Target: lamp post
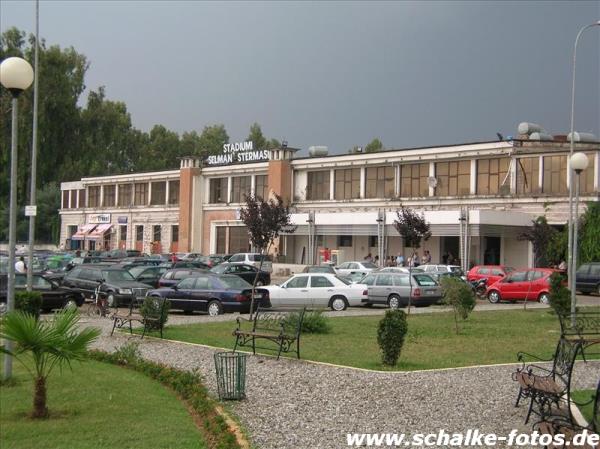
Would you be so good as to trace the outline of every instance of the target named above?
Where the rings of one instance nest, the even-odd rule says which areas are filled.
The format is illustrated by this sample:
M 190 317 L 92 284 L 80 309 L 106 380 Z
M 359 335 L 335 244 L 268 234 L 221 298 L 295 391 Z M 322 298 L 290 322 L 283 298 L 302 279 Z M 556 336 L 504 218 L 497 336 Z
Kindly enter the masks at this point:
M 575 220 L 573 224 L 573 240 L 572 245 L 573 253 L 571 270 L 573 278 L 573 286 L 571 290 L 571 312 L 573 317 L 576 311 L 576 290 L 575 275 L 577 268 L 578 230 L 578 213 L 579 197 L 580 175 L 588 166 L 588 158 L 585 153 L 579 152 L 570 157 L 570 163 L 571 169 L 576 173 L 576 177 L 573 181 L 575 182 Z
M 573 270 L 575 266 L 573 262 L 573 249 L 576 244 L 573 238 L 573 183 L 574 179 L 572 166 L 569 169 L 569 206 L 568 229 L 568 258 L 567 263 L 569 287 L 572 293 L 572 298 L 574 297 L 575 285 L 575 274 Z M 569 158 L 572 158 L 574 154 L 574 119 L 575 97 L 575 93 L 576 53 L 579 40 L 582 34 L 587 29 L 596 26 L 600 26 L 600 19 L 599 21 L 583 27 L 577 34 L 574 46 L 572 70 L 572 93 L 571 110 L 570 143 L 570 149 Z M 574 314 L 575 308 L 575 303 L 572 299 L 572 311 Z
M 0 83 L 12 94 L 12 117 L 11 150 L 10 189 L 9 234 L 7 296 L 7 312 L 14 310 L 15 282 L 15 258 L 17 202 L 16 192 L 17 172 L 17 150 L 18 128 L 18 98 L 21 93 L 30 86 L 33 80 L 33 70 L 30 64 L 22 58 L 11 57 L 4 60 L 0 65 Z M 5 355 L 4 366 L 4 379 L 9 379 L 12 375 L 12 359 L 9 355 Z M 12 344 L 11 340 L 5 340 L 5 348 L 12 351 Z

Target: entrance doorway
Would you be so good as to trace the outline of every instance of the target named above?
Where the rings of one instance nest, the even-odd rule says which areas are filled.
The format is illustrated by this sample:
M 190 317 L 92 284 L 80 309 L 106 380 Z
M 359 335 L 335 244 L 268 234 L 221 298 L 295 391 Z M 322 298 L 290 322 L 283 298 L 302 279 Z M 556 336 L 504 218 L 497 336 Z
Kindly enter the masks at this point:
M 500 263 L 501 237 L 484 237 L 484 265 L 499 265 Z
M 459 249 L 460 244 L 458 236 L 448 236 L 444 237 L 441 237 L 441 252 L 440 250 L 441 258 L 441 263 L 446 264 L 456 264 L 460 254 Z

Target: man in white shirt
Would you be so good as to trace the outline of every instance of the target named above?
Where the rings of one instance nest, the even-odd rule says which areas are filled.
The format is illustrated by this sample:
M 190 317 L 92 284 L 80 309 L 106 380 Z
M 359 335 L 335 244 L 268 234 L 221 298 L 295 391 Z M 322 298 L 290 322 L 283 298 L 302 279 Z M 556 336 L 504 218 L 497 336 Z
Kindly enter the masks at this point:
M 17 262 L 15 264 L 15 272 L 18 273 L 23 273 L 23 274 L 27 272 L 27 268 L 25 264 L 23 256 L 21 256 Z

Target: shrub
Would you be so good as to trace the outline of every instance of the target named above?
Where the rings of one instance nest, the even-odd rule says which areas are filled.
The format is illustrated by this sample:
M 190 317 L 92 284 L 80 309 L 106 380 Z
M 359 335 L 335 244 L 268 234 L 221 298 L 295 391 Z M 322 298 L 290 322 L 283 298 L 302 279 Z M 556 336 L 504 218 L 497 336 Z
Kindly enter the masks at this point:
M 384 317 L 379 323 L 377 337 L 378 343 L 382 351 L 382 358 L 383 364 L 390 366 L 395 366 L 399 358 L 404 341 L 408 328 L 405 311 L 396 309 L 387 311 Z
M 328 334 L 331 330 L 331 326 L 329 322 L 329 318 L 323 314 L 323 311 L 319 310 L 315 310 L 313 311 L 306 311 L 302 322 L 301 333 L 316 334 Z M 292 312 L 284 319 L 284 326 L 289 326 L 295 328 L 299 318 L 299 312 Z
M 139 347 L 139 343 L 134 341 L 129 342 L 124 344 L 118 348 L 116 348 L 114 355 L 119 363 L 125 365 L 129 365 L 134 364 L 138 362 L 142 359 L 141 354 Z
M 15 309 L 20 310 L 24 312 L 39 318 L 40 314 L 40 310 L 42 306 L 42 296 L 40 292 L 30 291 L 15 291 Z
M 458 319 L 459 317 L 463 320 L 467 319 L 470 313 L 474 309 L 476 302 L 475 294 L 470 286 L 464 282 L 458 279 L 450 277 L 444 277 L 441 281 L 444 297 L 444 303 L 451 306 L 454 311 L 456 333 L 459 333 Z
M 156 321 L 150 322 L 149 329 L 154 330 L 158 329 L 166 323 L 168 319 L 168 314 L 170 307 L 170 303 L 167 299 L 163 299 L 154 297 L 146 297 L 140 309 L 140 314 L 145 318 L 152 318 L 157 319 L 160 315 L 160 322 Z M 163 308 L 162 306 L 162 301 L 167 301 Z M 162 308 L 162 316 L 161 313 L 161 306 Z
M 557 273 L 553 273 L 550 277 L 550 305 L 557 315 L 562 316 L 571 313 L 571 299 L 570 290 L 564 286 L 564 275 Z

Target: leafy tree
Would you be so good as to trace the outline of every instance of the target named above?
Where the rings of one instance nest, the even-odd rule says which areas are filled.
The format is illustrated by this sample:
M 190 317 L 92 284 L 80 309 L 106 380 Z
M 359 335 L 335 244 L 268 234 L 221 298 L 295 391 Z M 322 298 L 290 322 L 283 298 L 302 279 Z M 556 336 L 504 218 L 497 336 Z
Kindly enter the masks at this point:
M 397 364 L 408 328 L 405 311 L 395 309 L 393 310 L 387 310 L 383 319 L 379 322 L 377 334 L 377 340 L 382 352 L 382 363 L 389 366 L 394 366 Z
M 571 294 L 569 289 L 564 284 L 565 279 L 563 274 L 558 273 L 554 273 L 549 277 L 550 285 L 550 305 L 557 315 L 564 316 L 571 312 Z
M 364 149 L 365 153 L 370 153 L 382 151 L 384 148 L 383 144 L 378 138 L 374 138 L 370 143 L 366 145 Z
M 578 259 L 579 263 L 586 263 L 600 260 L 600 202 L 591 202 L 587 204 L 587 208 L 581 219 L 579 250 L 579 255 Z
M 545 216 L 539 216 L 533 221 L 533 225 L 528 229 L 517 236 L 518 240 L 530 241 L 533 245 L 534 257 L 535 257 L 534 264 L 535 267 L 546 267 L 550 266 L 550 262 L 548 259 L 548 248 L 557 231 L 556 229 L 549 225 Z
M 282 197 L 275 193 L 273 198 L 266 201 L 260 196 L 250 195 L 246 197 L 245 205 L 240 209 L 240 218 L 247 228 L 251 243 L 264 256 L 269 253 L 270 248 L 282 232 L 290 233 L 294 232 L 296 228 L 292 225 L 289 207 L 283 203 Z M 250 313 L 252 315 L 254 308 L 254 293 L 259 273 L 262 268 L 264 257 L 261 257 L 260 265 L 253 283 Z
M 474 292 L 468 284 L 456 278 L 446 276 L 441 279 L 441 284 L 443 291 L 444 299 L 444 303 L 452 306 L 454 313 L 456 334 L 459 334 L 459 316 L 462 320 L 466 320 L 476 304 L 476 300 Z
M 280 142 L 276 139 L 268 139 L 264 136 L 260 125 L 255 122 L 250 128 L 249 136 L 245 140 L 253 142 L 253 148 L 256 150 L 271 149 L 280 147 Z
M 182 156 L 179 151 L 180 143 L 178 134 L 165 128 L 163 125 L 155 125 L 149 133 L 148 141 L 139 158 L 136 168 L 138 170 L 146 171 L 178 168 L 177 156 Z
M 547 260 L 553 265 L 560 264 L 561 261 L 567 261 L 568 243 L 568 227 L 566 224 L 561 231 L 557 230 L 552 236 L 548 243 L 547 250 L 546 248 Z
M 181 138 L 181 146 L 180 150 L 182 156 L 201 156 L 201 142 L 200 137 L 196 131 L 189 132 L 184 132 Z
M 15 342 L 15 350 L 7 351 L 4 347 L 0 347 L 0 351 L 14 357 L 27 369 L 34 381 L 33 418 L 44 418 L 48 416 L 46 383 L 48 377 L 56 366 L 61 367 L 65 365 L 71 367 L 71 362 L 85 359 L 88 347 L 101 333 L 99 329 L 93 328 L 78 329 L 79 316 L 77 309 L 68 309 L 55 314 L 51 321 L 39 320 L 34 316 L 17 310 L 9 313 L 4 318 L 0 332 L 0 337 Z M 24 356 L 30 352 L 33 362 L 33 368 L 29 368 L 28 359 Z
M 430 225 L 425 219 L 423 214 L 420 215 L 411 209 L 402 206 L 400 210 L 397 210 L 397 218 L 394 222 L 394 226 L 399 234 L 402 236 L 405 246 L 413 247 L 413 254 L 419 248 L 422 240 L 427 241 L 431 236 Z M 409 276 L 409 280 L 411 284 L 411 294 L 409 295 L 408 308 L 408 312 L 410 315 L 412 292 L 412 276 Z
M 207 156 L 213 154 L 218 154 L 222 152 L 224 144 L 229 143 L 229 137 L 223 124 L 215 125 L 205 126 L 200 136 L 199 141 L 200 154 L 203 156 Z

